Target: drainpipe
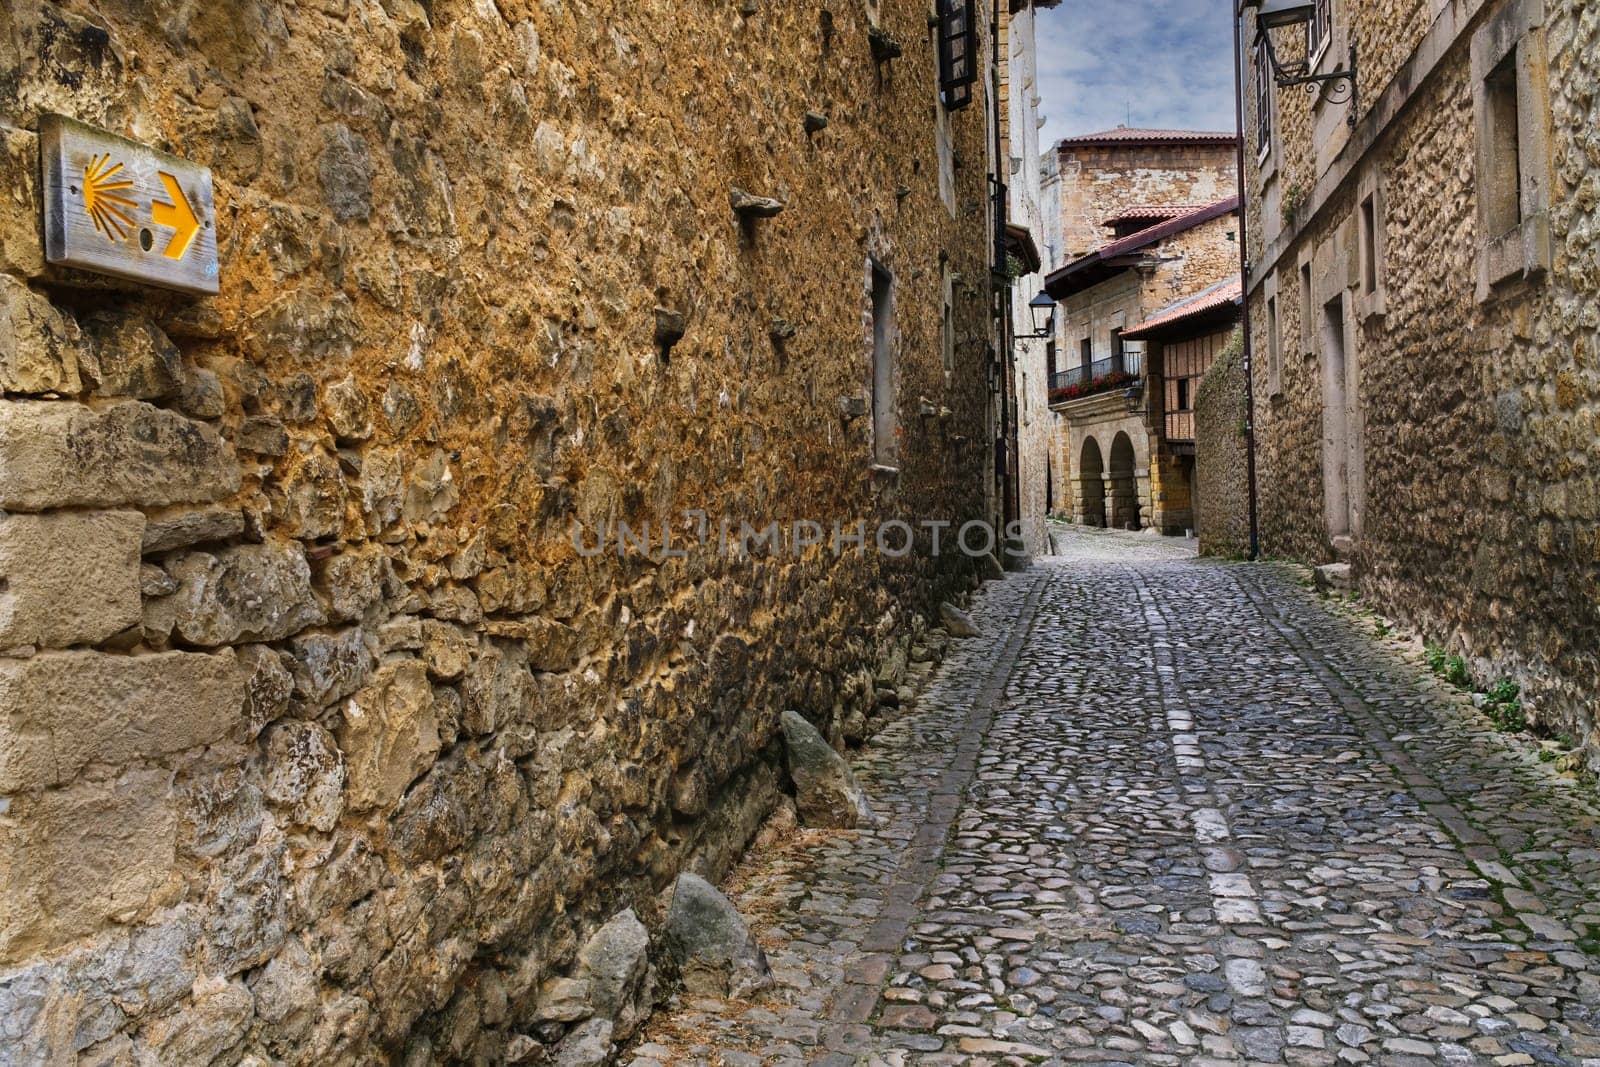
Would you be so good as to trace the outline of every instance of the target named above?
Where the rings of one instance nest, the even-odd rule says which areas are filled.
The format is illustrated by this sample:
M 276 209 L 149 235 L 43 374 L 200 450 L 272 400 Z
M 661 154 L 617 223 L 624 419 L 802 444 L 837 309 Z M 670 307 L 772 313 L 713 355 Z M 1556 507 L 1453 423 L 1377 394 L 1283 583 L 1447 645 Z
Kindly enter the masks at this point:
M 1239 242 L 1242 302 L 1241 321 L 1245 380 L 1247 469 L 1249 532 L 1249 559 L 1253 561 L 1259 558 L 1258 486 L 1257 479 L 1253 377 L 1253 350 L 1250 325 L 1249 301 L 1248 206 L 1246 175 L 1243 66 L 1242 7 L 1236 9 L 1230 4 L 1234 45 L 1236 98 L 1237 150 L 1237 181 L 1240 205 Z
M 1017 469 L 1016 404 L 1014 393 L 1011 310 L 1012 292 L 1008 285 L 1003 291 L 999 304 L 1000 330 L 998 355 L 1002 362 L 1000 377 L 1001 389 L 1000 431 L 1006 454 L 1002 490 L 1002 527 L 1020 514 Z M 1006 264 L 1004 253 L 1008 205 L 1007 161 L 1003 156 L 1002 106 L 999 75 L 1001 60 L 1000 32 L 1001 0 L 993 0 L 991 27 L 992 70 L 991 77 L 995 169 L 993 194 L 996 199 L 996 208 L 992 213 L 996 230 L 994 237 L 994 270 L 1002 270 Z

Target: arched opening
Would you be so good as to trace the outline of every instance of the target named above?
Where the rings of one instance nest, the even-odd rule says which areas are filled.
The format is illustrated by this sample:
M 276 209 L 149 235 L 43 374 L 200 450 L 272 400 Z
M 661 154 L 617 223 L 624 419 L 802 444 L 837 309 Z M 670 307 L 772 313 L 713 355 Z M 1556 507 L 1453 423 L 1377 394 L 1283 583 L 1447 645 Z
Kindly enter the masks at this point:
M 1119 432 L 1114 439 L 1111 449 L 1106 493 L 1110 512 L 1110 525 L 1115 529 L 1136 530 L 1141 528 L 1135 453 L 1131 439 L 1126 432 Z
M 1103 476 L 1104 464 L 1100 448 L 1093 436 L 1085 439 L 1080 456 L 1076 479 L 1077 519 L 1082 525 L 1106 526 L 1105 487 Z

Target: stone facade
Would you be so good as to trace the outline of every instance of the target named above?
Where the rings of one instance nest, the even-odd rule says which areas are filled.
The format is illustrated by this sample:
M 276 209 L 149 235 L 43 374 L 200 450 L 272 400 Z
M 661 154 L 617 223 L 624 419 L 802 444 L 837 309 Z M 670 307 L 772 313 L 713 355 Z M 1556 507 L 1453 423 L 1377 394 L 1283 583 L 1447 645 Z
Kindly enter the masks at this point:
M 628 906 L 655 923 L 659 894 L 684 870 L 720 875 L 784 788 L 779 714 L 797 708 L 834 740 L 859 736 L 898 683 L 934 608 L 972 580 L 963 557 L 809 549 L 802 557 L 698 547 L 684 508 L 748 523 L 983 517 L 988 428 L 990 71 L 981 71 L 969 110 L 941 113 L 926 0 L 880 0 L 821 8 L 762 1 L 683 8 L 481 0 L 98 4 L 69 0 L 0 10 L 0 391 L 0 1062 L 500 1063 L 536 1059 L 576 1022 L 556 981 L 580 972 L 579 945 Z M 46 111 L 68 114 L 214 167 L 222 293 L 200 302 L 45 267 L 39 247 L 37 124 Z M 669 521 L 683 555 L 579 551 L 621 521 L 660 540 Z M 948 359 L 941 359 L 941 274 L 951 282 Z M 585 1025 L 574 1040 L 604 1054 L 612 1030 Z M 875 386 L 875 335 L 891 368 Z M 780 201 L 748 216 L 742 194 Z M 892 324 L 873 299 L 886 277 Z
M 1249 281 L 1264 552 L 1318 562 L 1347 556 L 1363 593 L 1434 640 L 1466 655 L 1483 681 L 1509 676 L 1522 683 L 1536 726 L 1582 741 L 1600 764 L 1595 695 L 1600 689 L 1600 480 L 1600 379 L 1596 379 L 1592 306 L 1600 280 L 1594 160 L 1600 32 L 1589 5 L 1571 0 L 1335 0 L 1329 45 L 1317 68 L 1331 71 L 1356 44 L 1361 64 L 1358 107 L 1340 87 L 1322 97 L 1268 87 L 1247 94 L 1250 128 L 1266 132 L 1251 146 L 1249 231 L 1254 269 Z M 1285 30 L 1276 38 L 1286 59 L 1305 54 L 1301 31 Z
M 1099 249 L 1051 274 L 1048 285 L 1058 299 L 1056 376 L 1051 393 L 1050 483 L 1066 487 L 1058 513 L 1073 522 L 1127 529 L 1154 529 L 1179 535 L 1192 527 L 1192 458 L 1179 460 L 1165 444 L 1165 398 L 1159 349 L 1147 353 L 1144 341 L 1122 341 L 1120 336 L 1158 313 L 1237 274 L 1239 217 L 1225 202 L 1197 214 L 1192 212 L 1164 223 L 1165 231 L 1149 227 L 1149 242 L 1110 256 L 1124 245 L 1103 240 Z
M 1032 556 L 1046 553 L 1049 543 L 1045 523 L 1055 491 L 1049 483 L 1048 453 L 1051 418 L 1048 408 L 1045 339 L 1033 336 L 1040 330 L 1028 302 L 1043 291 L 1048 262 L 1041 262 L 1041 268 L 1017 279 L 1011 290 L 1012 377 L 1016 411 L 1016 449 L 1017 513 L 1025 545 Z M 1040 157 L 1039 130 L 1041 119 L 1035 43 L 1036 9 L 1055 7 L 1059 0 L 1046 3 L 1010 4 L 1002 12 L 1007 44 L 1000 91 L 1006 102 L 1005 137 L 1009 220 L 1027 229 L 1043 256 L 1044 234 L 1049 224 L 1043 210 L 1042 177 L 1036 162 Z
M 1092 251 L 1107 241 L 1105 222 L 1132 207 L 1174 205 L 1199 206 L 1232 196 L 1237 186 L 1236 137 L 1232 132 L 1170 131 L 1121 128 L 1062 139 L 1051 148 L 1045 170 L 1052 187 L 1048 195 L 1060 218 L 1060 231 L 1051 238 L 1059 267 Z

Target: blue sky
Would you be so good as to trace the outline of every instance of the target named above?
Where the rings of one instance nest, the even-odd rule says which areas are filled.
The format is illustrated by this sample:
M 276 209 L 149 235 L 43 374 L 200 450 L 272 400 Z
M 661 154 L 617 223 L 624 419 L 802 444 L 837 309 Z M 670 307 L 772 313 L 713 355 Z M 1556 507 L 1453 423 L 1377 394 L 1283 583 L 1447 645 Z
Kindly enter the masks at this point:
M 1230 130 L 1235 128 L 1230 0 L 1068 0 L 1056 9 L 1040 12 L 1037 41 L 1042 107 L 1049 121 L 1041 131 L 1041 144 L 1048 145 L 1065 136 L 1111 128 L 1123 123 L 1143 127 Z

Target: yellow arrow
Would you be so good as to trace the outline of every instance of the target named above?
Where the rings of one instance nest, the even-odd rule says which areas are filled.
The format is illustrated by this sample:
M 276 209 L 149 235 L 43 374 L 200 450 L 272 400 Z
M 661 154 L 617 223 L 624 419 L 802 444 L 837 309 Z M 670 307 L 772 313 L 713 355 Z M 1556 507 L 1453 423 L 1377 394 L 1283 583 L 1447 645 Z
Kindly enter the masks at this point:
M 165 172 L 157 172 L 174 203 L 152 202 L 152 218 L 156 224 L 172 228 L 175 232 L 164 253 L 168 259 L 178 260 L 184 256 L 192 244 L 200 228 L 200 222 L 189 203 L 175 176 Z

